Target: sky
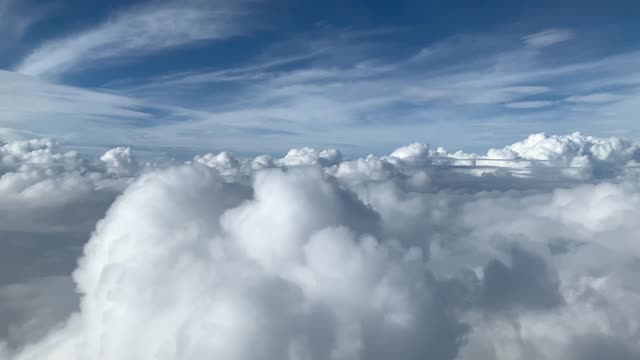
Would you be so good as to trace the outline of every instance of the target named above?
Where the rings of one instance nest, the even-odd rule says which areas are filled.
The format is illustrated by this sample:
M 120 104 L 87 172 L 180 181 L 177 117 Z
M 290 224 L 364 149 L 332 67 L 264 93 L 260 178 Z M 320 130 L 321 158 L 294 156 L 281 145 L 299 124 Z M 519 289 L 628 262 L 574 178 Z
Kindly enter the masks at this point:
M 640 360 L 640 155 L 640 49 L 637 1 L 388 1 L 146 0 L 142 1 L 0 0 L 0 360 L 425 360 Z
M 282 155 L 290 148 L 303 146 L 334 147 L 349 155 L 384 154 L 411 141 L 475 151 L 508 144 L 540 131 L 562 135 L 577 131 L 596 136 L 640 137 L 637 120 L 640 79 L 640 45 L 637 40 L 639 4 L 635 1 L 486 1 L 327 1 L 323 2 L 243 0 L 237 1 L 74 1 L 0 0 L 0 133 L 5 140 L 46 137 L 62 140 L 66 146 L 97 153 L 120 144 L 157 154 L 189 157 L 198 152 L 228 150 L 245 156 L 266 153 Z

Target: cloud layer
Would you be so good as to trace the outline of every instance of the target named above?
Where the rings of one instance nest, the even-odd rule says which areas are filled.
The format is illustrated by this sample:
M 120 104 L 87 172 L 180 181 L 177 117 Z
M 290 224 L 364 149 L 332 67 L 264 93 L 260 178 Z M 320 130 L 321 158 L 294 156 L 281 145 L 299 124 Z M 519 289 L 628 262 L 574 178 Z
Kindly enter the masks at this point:
M 69 294 L 71 281 L 62 274 L 52 279 L 37 275 L 0 285 L 0 319 L 14 328 L 0 348 L 0 360 L 117 359 L 391 359 L 587 359 L 591 358 L 632 359 L 640 356 L 637 340 L 640 334 L 640 284 L 636 277 L 640 247 L 637 240 L 640 199 L 637 168 L 640 145 L 621 139 L 535 134 L 522 141 L 481 155 L 453 152 L 416 143 L 397 149 L 388 156 L 347 159 L 337 150 L 293 149 L 281 160 L 265 155 L 250 159 L 235 158 L 231 153 L 204 154 L 182 165 L 147 166 L 137 162 L 128 148 L 111 149 L 95 162 L 61 151 L 52 141 L 40 140 L 4 144 L 0 151 L 1 189 L 17 211 L 46 208 L 51 211 L 32 224 L 65 223 L 55 217 L 68 216 L 69 225 L 99 219 L 72 276 L 81 298 Z M 98 198 L 103 207 L 85 218 L 69 215 Z M 19 299 L 31 296 L 35 300 L 21 305 Z M 1 224 L 3 230 L 16 225 L 9 221 Z

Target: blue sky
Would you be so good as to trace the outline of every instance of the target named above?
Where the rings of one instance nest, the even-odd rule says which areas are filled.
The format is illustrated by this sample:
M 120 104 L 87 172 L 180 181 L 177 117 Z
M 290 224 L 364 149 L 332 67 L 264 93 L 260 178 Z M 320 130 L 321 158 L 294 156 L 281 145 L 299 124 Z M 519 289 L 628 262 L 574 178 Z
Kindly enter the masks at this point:
M 415 141 L 475 151 L 514 142 L 533 132 L 566 133 L 577 131 L 592 135 L 640 139 L 640 40 L 639 3 L 635 1 L 360 1 L 96 1 L 62 0 L 56 1 L 0 0 L 0 139 L 40 136 L 52 137 L 81 149 L 128 145 L 135 148 L 179 154 L 226 150 L 240 154 L 281 153 L 294 146 L 337 147 L 347 154 L 384 153 L 400 145 Z

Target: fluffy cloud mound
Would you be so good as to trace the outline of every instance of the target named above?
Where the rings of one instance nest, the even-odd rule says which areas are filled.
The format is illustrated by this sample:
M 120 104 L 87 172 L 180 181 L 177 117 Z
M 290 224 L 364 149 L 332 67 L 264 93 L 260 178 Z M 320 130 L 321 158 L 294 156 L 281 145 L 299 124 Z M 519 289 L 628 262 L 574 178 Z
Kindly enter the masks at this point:
M 51 231 L 58 226 L 68 226 L 71 222 L 78 224 L 77 218 L 66 220 L 62 217 L 86 214 L 91 214 L 94 208 L 99 207 L 102 214 L 111 201 L 106 199 L 115 197 L 130 181 L 109 175 L 113 172 L 117 174 L 128 173 L 132 165 L 132 161 L 125 161 L 125 157 L 130 156 L 129 150 L 120 148 L 109 150 L 101 159 L 107 166 L 100 163 L 93 163 L 84 159 L 75 151 L 66 152 L 54 141 L 37 139 L 0 144 L 0 196 L 3 200 L 0 205 L 0 209 L 9 216 L 6 221 L 0 220 L 2 230 L 19 230 L 26 229 L 33 230 L 34 224 L 44 231 Z M 95 216 L 89 219 L 91 227 L 95 222 Z
M 262 155 L 252 159 L 238 159 L 228 152 L 196 156 L 193 161 L 216 169 L 226 178 L 233 181 L 252 176 L 253 171 L 266 168 L 319 165 L 333 176 L 367 182 L 394 179 L 401 175 L 413 178 L 414 187 L 423 187 L 430 183 L 430 178 L 439 178 L 444 183 L 461 180 L 482 181 L 474 178 L 484 176 L 515 177 L 532 180 L 532 187 L 541 180 L 577 180 L 581 181 L 611 179 L 637 173 L 636 169 L 640 166 L 640 145 L 621 138 L 598 138 L 577 133 L 562 135 L 533 134 L 526 139 L 499 149 L 493 148 L 483 155 L 458 151 L 452 153 L 441 147 L 432 150 L 428 145 L 415 143 L 400 147 L 387 156 L 378 157 L 371 155 L 365 158 L 347 159 L 336 149 L 318 150 L 306 147 L 298 149 L 291 149 L 282 159 L 274 159 L 268 155 Z
M 194 162 L 197 163 L 202 164 L 209 167 L 214 168 L 222 175 L 229 178 L 234 179 L 241 174 L 241 164 L 231 153 L 227 152 L 222 152 L 217 154 L 209 153 L 203 155 L 199 155 L 194 158 Z
M 49 284 L 67 284 L 63 278 L 0 287 L 0 300 L 7 299 L 8 309 L 40 313 L 35 322 L 49 331 L 35 331 L 34 326 L 15 326 L 0 349 L 0 360 L 116 359 L 374 359 L 587 359 L 591 358 L 632 359 L 640 357 L 640 284 L 638 280 L 640 189 L 633 167 L 638 146 L 620 139 L 598 139 L 575 134 L 565 137 L 536 135 L 500 150 L 490 150 L 486 157 L 501 155 L 520 167 L 504 166 L 504 176 L 478 176 L 490 166 L 451 163 L 485 158 L 414 144 L 400 148 L 388 156 L 345 159 L 335 150 L 292 149 L 282 160 L 263 155 L 253 159 L 238 159 L 227 153 L 202 155 L 183 165 L 116 173 L 111 168 L 129 169 L 130 150 L 112 149 L 97 164 L 59 152 L 53 144 L 36 142 L 11 145 L 19 155 L 2 162 L 15 175 L 33 151 L 51 152 L 56 159 L 47 162 L 76 164 L 50 176 L 83 176 L 98 184 L 127 181 L 127 187 L 98 223 L 72 276 L 81 298 L 74 312 L 66 302 L 46 302 Z M 516 171 L 544 166 L 530 160 L 562 160 L 567 165 L 586 155 L 590 169 L 579 177 L 567 173 L 550 184 L 548 174 L 534 170 L 521 177 Z M 17 299 L 32 293 L 37 301 L 21 308 Z M 592 171 L 603 163 L 608 171 Z
M 324 166 L 330 166 L 339 163 L 342 159 L 342 155 L 338 150 L 330 149 L 319 151 L 307 147 L 299 149 L 291 149 L 284 158 L 279 160 L 278 163 L 286 166 L 309 165 L 313 165 L 318 164 Z
M 101 156 L 100 160 L 106 165 L 106 172 L 121 176 L 129 176 L 133 175 L 138 171 L 139 165 L 130 148 L 126 147 L 119 147 L 108 150 L 105 154 Z
M 256 175 L 252 198 L 249 189 L 224 183 L 215 172 L 201 167 L 180 167 L 141 178 L 113 206 L 85 250 L 86 254 L 74 276 L 83 295 L 81 313 L 62 330 L 39 345 L 27 349 L 20 359 L 51 358 L 133 359 L 178 358 L 274 359 L 291 358 L 320 359 L 385 359 L 392 355 L 416 360 L 427 355 L 450 358 L 455 354 L 463 328 L 447 312 L 441 313 L 439 299 L 433 297 L 436 281 L 428 274 L 421 251 L 392 241 L 385 241 L 363 231 L 376 228 L 377 217 L 373 211 L 326 179 L 318 169 L 293 170 L 287 173 L 273 170 Z M 142 333 L 150 340 L 142 342 L 135 338 Z M 439 337 L 444 333 L 450 335 L 445 344 Z M 150 208 L 150 200 L 160 205 Z
M 536 171 L 538 176 L 545 172 L 558 176 L 573 178 L 610 178 L 618 175 L 629 166 L 636 166 L 640 158 L 640 146 L 620 138 L 597 138 L 576 133 L 564 136 L 548 136 L 542 133 L 530 135 L 527 139 L 499 149 L 492 148 L 483 156 L 459 152 L 448 154 L 448 158 L 453 158 L 455 163 L 460 163 L 455 160 L 474 160 L 473 165 L 496 167 L 516 168 L 515 174 L 529 174 Z M 515 162 L 509 160 L 520 160 Z
M 44 139 L 0 143 L 0 336 L 13 347 L 40 336 L 51 326 L 65 318 L 66 314 L 77 306 L 77 298 L 73 290 L 74 284 L 67 276 L 73 269 L 83 246 L 98 220 L 102 218 L 114 199 L 132 182 L 133 178 L 120 176 L 120 164 L 113 163 L 106 167 L 102 161 L 87 161 L 76 152 L 66 151 L 55 142 Z M 119 149 L 109 150 L 103 158 L 107 158 Z

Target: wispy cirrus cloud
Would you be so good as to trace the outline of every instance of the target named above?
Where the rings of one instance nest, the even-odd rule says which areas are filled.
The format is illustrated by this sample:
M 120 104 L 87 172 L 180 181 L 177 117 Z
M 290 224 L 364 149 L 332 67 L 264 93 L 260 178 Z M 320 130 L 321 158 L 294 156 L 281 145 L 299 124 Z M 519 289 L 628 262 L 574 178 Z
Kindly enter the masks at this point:
M 536 109 L 551 106 L 555 103 L 551 101 L 523 101 L 521 102 L 514 102 L 505 104 L 505 107 L 512 109 Z
M 214 117 L 214 113 L 115 93 L 104 90 L 94 90 L 58 84 L 34 77 L 13 72 L 0 70 L 0 140 L 17 140 L 42 136 L 62 140 L 72 147 L 92 151 L 109 147 L 114 144 L 135 144 L 139 147 L 148 147 L 151 151 L 171 149 L 175 154 L 182 148 L 189 147 L 189 153 L 210 149 L 211 142 L 226 139 L 228 144 L 243 138 L 253 142 L 262 135 L 275 135 L 292 134 L 293 132 L 243 122 L 235 123 L 226 117 L 205 125 L 200 121 Z M 203 141 L 203 136 L 214 134 L 209 141 Z M 187 124 L 199 123 L 201 126 L 192 127 Z M 180 128 L 173 127 L 177 123 L 184 123 Z M 198 141 L 189 143 L 189 139 Z M 94 149 L 85 149 L 85 145 Z
M 121 86 L 116 89 L 129 95 L 170 102 L 175 101 L 166 94 L 179 93 L 197 104 L 199 98 L 206 98 L 198 108 L 206 113 L 187 123 L 175 122 L 160 130 L 175 133 L 205 134 L 208 139 L 216 134 L 197 131 L 221 124 L 269 128 L 294 132 L 298 141 L 304 137 L 306 143 L 313 143 L 319 129 L 340 144 L 359 143 L 380 144 L 385 150 L 407 137 L 420 136 L 420 141 L 433 141 L 428 136 L 440 135 L 439 142 L 450 135 L 491 138 L 502 132 L 509 139 L 552 127 L 554 132 L 588 131 L 604 118 L 611 119 L 607 129 L 599 128 L 602 134 L 627 128 L 640 82 L 631 80 L 634 67 L 633 60 L 638 58 L 638 52 L 628 52 L 596 59 L 549 63 L 549 54 L 531 50 L 528 45 L 498 37 L 487 36 L 465 40 L 444 41 L 433 46 L 438 55 L 425 56 L 425 50 L 419 49 L 403 58 L 386 59 L 372 56 L 369 48 L 360 41 L 356 44 L 338 41 L 316 53 L 290 51 L 271 55 L 238 67 L 213 72 L 205 70 L 146 79 L 141 86 Z M 620 102 L 615 104 L 603 101 L 590 108 L 590 112 L 581 111 L 587 98 L 579 98 L 588 87 L 595 93 L 605 85 Z M 469 43 L 479 48 L 492 48 L 483 56 L 469 57 Z M 514 127 L 514 112 L 518 110 L 524 110 L 518 113 L 518 126 Z M 349 62 L 339 57 L 342 53 L 348 53 Z M 473 135 L 461 129 L 475 128 Z M 277 141 L 291 142 L 284 136 Z M 622 79 L 625 91 L 619 90 Z M 468 138 L 466 144 L 472 143 L 474 138 Z M 502 40 L 503 46 L 495 45 Z
M 590 93 L 592 94 L 580 95 L 573 95 L 568 97 L 564 100 L 571 103 L 590 104 L 599 104 L 615 102 L 621 100 L 622 100 L 626 97 L 619 94 L 603 93 Z
M 571 30 L 565 29 L 548 29 L 543 31 L 532 34 L 522 37 L 522 40 L 529 46 L 536 48 L 542 48 L 573 39 L 574 34 Z
M 84 139 L 94 141 L 99 137 L 111 142 L 119 138 L 124 140 L 121 128 L 131 126 L 128 124 L 149 121 L 152 117 L 142 101 L 122 96 L 50 83 L 25 75 L 0 70 L 0 128 L 4 129 L 0 134 L 5 138 L 14 138 L 31 137 L 36 134 L 70 140 L 79 144 Z
M 18 72 L 36 76 L 55 77 L 70 71 L 96 66 L 96 63 L 126 57 L 134 57 L 200 41 L 213 40 L 235 36 L 243 32 L 243 27 L 239 25 L 239 18 L 246 13 L 242 6 L 243 2 L 222 1 L 212 5 L 205 2 L 190 1 L 185 3 L 176 1 L 162 2 L 154 1 L 143 6 L 132 8 L 122 11 L 98 26 L 63 38 L 47 41 L 32 52 L 14 69 Z
M 402 56 L 385 57 L 378 54 L 393 52 L 388 43 L 382 43 L 376 34 L 356 37 L 344 34 L 308 34 L 266 48 L 238 65 L 208 68 L 197 68 L 145 78 L 135 78 L 107 83 L 103 87 L 135 104 L 132 118 L 128 120 L 112 111 L 121 112 L 121 108 L 110 109 L 108 120 L 88 114 L 80 98 L 59 105 L 63 110 L 78 107 L 77 115 L 68 115 L 77 124 L 84 124 L 90 136 L 102 142 L 122 144 L 133 143 L 151 147 L 225 148 L 239 153 L 278 152 L 303 144 L 320 147 L 331 146 L 359 153 L 364 150 L 387 151 L 408 139 L 442 144 L 451 147 L 474 144 L 478 149 L 501 138 L 506 143 L 532 132 L 549 131 L 559 133 L 582 131 L 600 135 L 621 134 L 633 138 L 638 136 L 633 126 L 640 86 L 640 77 L 634 73 L 639 53 L 630 51 L 595 59 L 571 59 L 549 63 L 552 52 L 533 51 L 520 41 L 521 34 L 506 38 L 502 35 L 449 39 L 431 45 L 438 55 L 424 56 L 423 45 Z M 3 127 L 17 131 L 30 130 L 15 121 L 8 125 L 5 119 Z M 23 108 L 14 114 L 19 118 L 34 118 Z M 7 109 L 16 109 L 18 102 L 5 102 Z M 63 133 L 68 144 L 76 142 Z M 608 97 L 588 95 L 606 93 Z M 28 120 L 27 124 L 45 125 Z M 472 56 L 480 50 L 483 56 Z

